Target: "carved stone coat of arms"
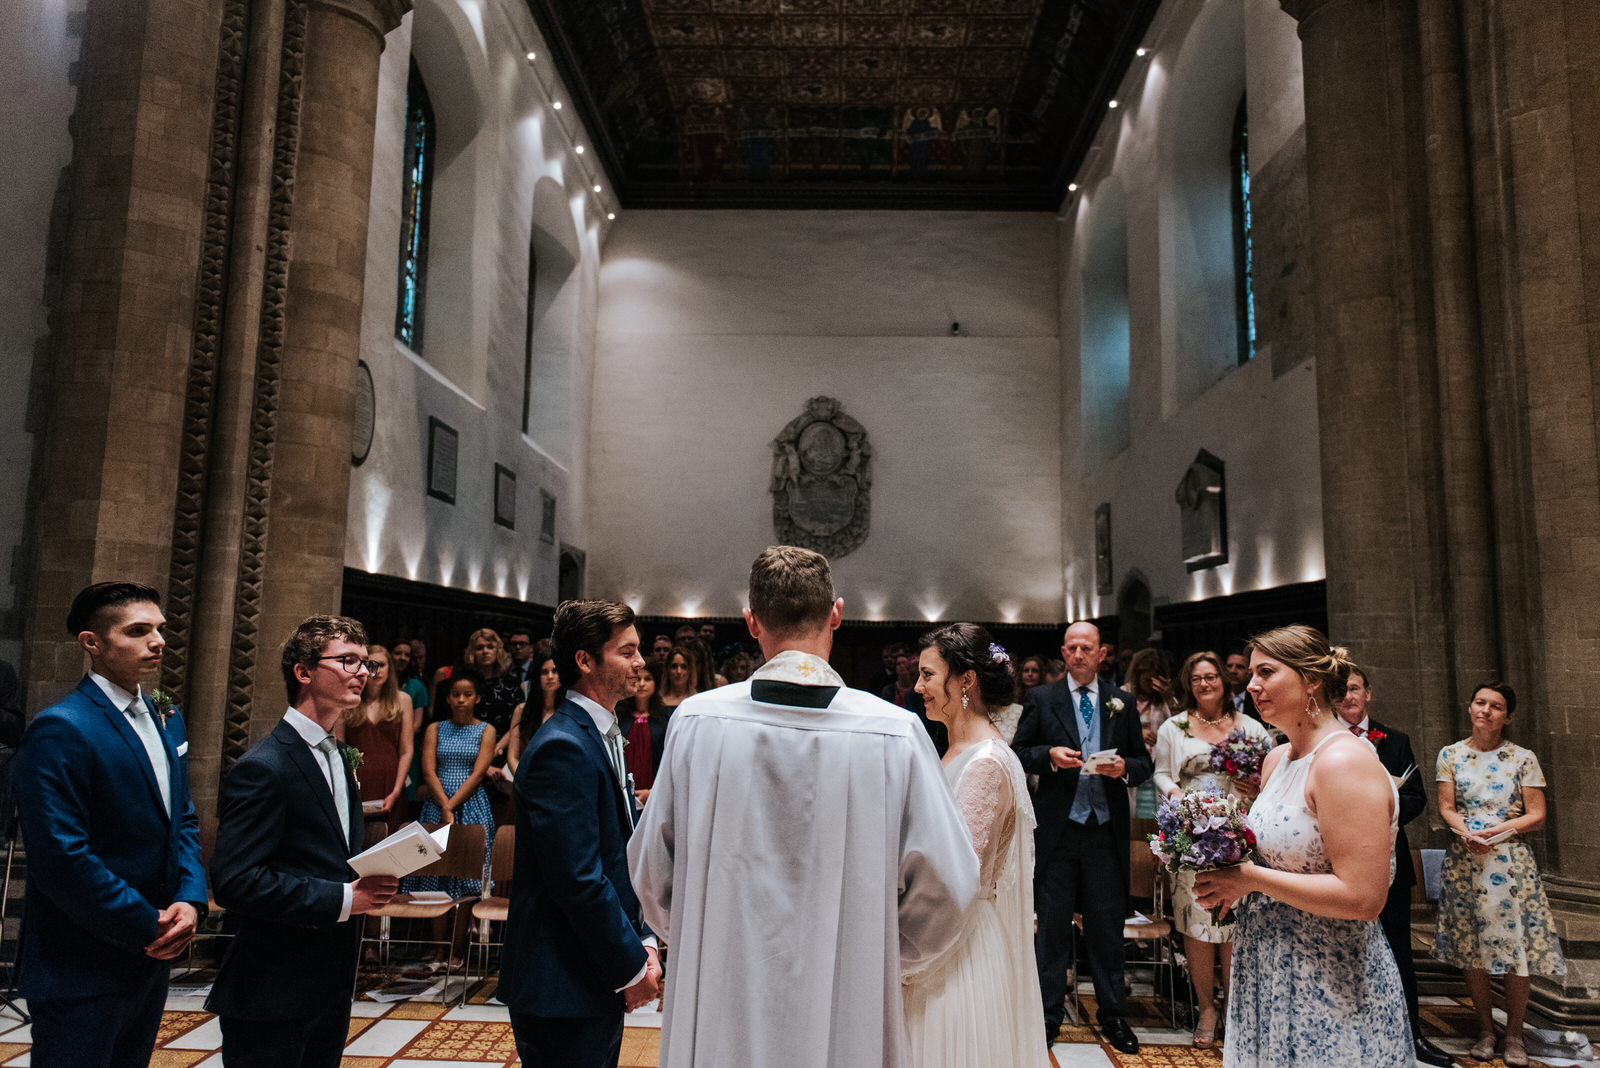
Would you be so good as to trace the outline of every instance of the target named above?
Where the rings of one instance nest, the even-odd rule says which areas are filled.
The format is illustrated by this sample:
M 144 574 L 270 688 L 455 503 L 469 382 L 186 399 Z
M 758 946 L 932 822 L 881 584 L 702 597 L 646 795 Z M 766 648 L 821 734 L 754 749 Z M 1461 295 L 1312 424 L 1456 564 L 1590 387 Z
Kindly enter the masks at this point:
M 859 547 L 867 538 L 870 516 L 870 447 L 864 427 L 843 412 L 838 399 L 821 396 L 809 399 L 804 413 L 786 425 L 772 443 L 774 456 L 771 485 L 775 534 L 780 543 L 802 546 L 836 559 Z

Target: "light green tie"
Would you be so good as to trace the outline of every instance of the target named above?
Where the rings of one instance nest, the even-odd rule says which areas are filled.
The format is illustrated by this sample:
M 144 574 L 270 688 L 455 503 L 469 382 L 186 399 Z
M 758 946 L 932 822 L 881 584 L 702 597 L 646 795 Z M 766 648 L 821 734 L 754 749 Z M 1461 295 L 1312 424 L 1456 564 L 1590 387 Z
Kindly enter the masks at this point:
M 346 843 L 348 843 L 350 835 L 348 803 L 348 791 L 344 763 L 336 740 L 330 735 L 325 737 L 315 746 L 322 754 L 330 775 L 330 781 L 333 797 Z

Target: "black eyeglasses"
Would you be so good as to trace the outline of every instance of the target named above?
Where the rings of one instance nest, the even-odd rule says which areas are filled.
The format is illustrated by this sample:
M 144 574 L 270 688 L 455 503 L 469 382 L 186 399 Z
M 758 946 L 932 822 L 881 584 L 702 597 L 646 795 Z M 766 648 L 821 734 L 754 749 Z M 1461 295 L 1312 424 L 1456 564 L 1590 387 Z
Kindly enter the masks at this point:
M 365 658 L 358 654 L 348 653 L 338 656 L 327 656 L 318 658 L 318 662 L 331 661 L 338 663 L 347 674 L 356 675 L 363 669 L 369 674 L 375 674 L 381 662 Z

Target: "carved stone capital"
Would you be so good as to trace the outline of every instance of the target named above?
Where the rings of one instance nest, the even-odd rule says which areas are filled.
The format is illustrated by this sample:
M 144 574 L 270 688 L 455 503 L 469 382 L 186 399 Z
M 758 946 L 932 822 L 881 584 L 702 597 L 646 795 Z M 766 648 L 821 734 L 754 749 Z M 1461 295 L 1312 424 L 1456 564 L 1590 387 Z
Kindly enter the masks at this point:
M 348 17 L 372 30 L 381 43 L 388 32 L 398 27 L 404 14 L 412 9 L 412 0 L 310 0 L 312 7 Z

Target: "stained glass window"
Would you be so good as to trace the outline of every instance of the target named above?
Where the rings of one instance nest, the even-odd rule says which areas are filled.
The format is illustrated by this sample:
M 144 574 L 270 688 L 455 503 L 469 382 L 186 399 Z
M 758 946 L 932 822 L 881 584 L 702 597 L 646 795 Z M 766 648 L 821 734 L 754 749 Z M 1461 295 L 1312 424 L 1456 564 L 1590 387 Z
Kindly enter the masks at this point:
M 1257 329 L 1253 297 L 1253 258 L 1246 100 L 1241 96 L 1234 122 L 1232 146 L 1230 155 L 1233 173 L 1232 196 L 1233 210 L 1238 348 L 1238 362 L 1241 366 L 1254 357 L 1256 351 Z
M 408 79 L 404 152 L 402 219 L 399 256 L 399 276 L 395 336 L 414 351 L 422 351 L 428 244 L 429 206 L 436 125 L 428 94 L 416 63 L 412 60 Z

